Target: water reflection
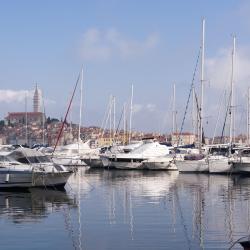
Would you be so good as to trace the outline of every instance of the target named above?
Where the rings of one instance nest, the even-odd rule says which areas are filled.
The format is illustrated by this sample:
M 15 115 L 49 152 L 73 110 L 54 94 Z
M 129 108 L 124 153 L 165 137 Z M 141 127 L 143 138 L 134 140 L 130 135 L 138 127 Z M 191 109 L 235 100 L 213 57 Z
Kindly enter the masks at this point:
M 136 240 L 134 233 L 136 228 L 140 226 L 137 218 L 142 218 L 146 221 L 150 221 L 152 228 L 165 217 L 166 221 L 161 223 L 170 236 L 166 236 L 168 244 L 172 241 L 172 247 L 178 247 L 180 242 L 187 248 L 191 249 L 220 248 L 225 248 L 230 246 L 236 240 L 240 237 L 249 233 L 249 210 L 250 178 L 244 178 L 240 176 L 207 175 L 205 174 L 179 174 L 175 172 L 128 171 L 99 171 L 90 169 L 86 172 L 86 176 L 94 175 L 102 184 L 101 186 L 107 188 L 106 199 L 104 202 L 108 203 L 110 224 L 118 223 L 121 212 L 119 209 L 121 203 L 125 219 L 124 223 L 130 227 L 130 236 L 132 240 Z M 166 214 L 162 213 L 157 215 L 155 207 L 164 207 Z M 146 213 L 150 204 L 154 206 L 150 214 Z M 155 221 L 148 218 L 147 216 L 151 216 Z
M 0 218 L 7 216 L 9 220 L 10 218 L 14 223 L 18 223 L 30 221 L 37 221 L 42 219 L 47 216 L 51 213 L 58 211 L 65 205 L 72 207 L 76 207 L 76 201 L 68 196 L 65 191 L 42 189 L 35 188 L 29 190 L 25 192 L 8 192 L 0 191 Z
M 39 225 L 39 233 L 46 232 L 47 228 L 44 222 L 49 220 L 53 221 L 54 230 L 51 231 L 50 248 L 54 248 L 57 237 L 62 243 L 60 249 L 180 249 L 227 249 L 239 238 L 250 233 L 250 206 L 249 202 L 250 192 L 250 178 L 238 176 L 231 176 L 196 174 L 181 174 L 177 172 L 155 171 L 104 170 L 82 169 L 70 179 L 65 192 L 50 190 L 33 189 L 27 193 L 0 192 L 0 223 L 2 219 L 13 222 L 9 227 L 11 231 L 15 229 L 12 225 L 29 223 Z M 26 242 L 32 237 L 35 242 L 37 236 L 30 228 L 23 226 L 30 234 Z M 32 247 L 39 249 L 35 244 L 33 241 Z M 234 249 L 242 249 L 236 245 Z

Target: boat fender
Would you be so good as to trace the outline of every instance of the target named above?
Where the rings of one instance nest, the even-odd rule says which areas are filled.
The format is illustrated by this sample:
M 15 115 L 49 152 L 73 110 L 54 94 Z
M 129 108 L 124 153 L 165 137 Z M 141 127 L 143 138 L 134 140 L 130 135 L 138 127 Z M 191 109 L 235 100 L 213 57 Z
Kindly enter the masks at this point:
M 9 180 L 10 177 L 8 172 L 5 177 L 5 182 L 7 182 L 8 184 Z

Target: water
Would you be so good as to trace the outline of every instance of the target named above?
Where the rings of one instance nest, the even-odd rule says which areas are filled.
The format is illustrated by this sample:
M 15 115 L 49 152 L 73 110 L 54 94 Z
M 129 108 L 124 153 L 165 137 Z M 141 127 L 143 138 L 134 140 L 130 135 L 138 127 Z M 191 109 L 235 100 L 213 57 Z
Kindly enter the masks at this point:
M 33 189 L 29 192 L 0 192 L 0 224 L 1 228 L 0 241 L 0 249 L 87 249 L 92 250 L 107 249 L 111 250 L 124 249 L 138 249 L 149 250 L 162 249 L 227 249 L 239 238 L 248 234 L 250 230 L 250 206 L 249 202 L 250 190 L 250 178 L 243 178 L 239 176 L 230 176 L 195 174 L 178 174 L 178 172 L 150 171 L 131 171 L 83 169 L 69 179 L 65 192 L 50 190 Z M 237 243 L 233 249 L 242 249 Z

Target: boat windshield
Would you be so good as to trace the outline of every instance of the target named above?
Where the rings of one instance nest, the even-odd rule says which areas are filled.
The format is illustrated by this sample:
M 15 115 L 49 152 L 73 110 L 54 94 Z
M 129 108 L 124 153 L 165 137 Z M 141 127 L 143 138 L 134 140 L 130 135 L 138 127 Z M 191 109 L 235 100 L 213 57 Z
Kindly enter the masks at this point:
M 37 158 L 40 163 L 42 163 L 51 162 L 49 158 L 46 156 L 38 156 Z
M 243 150 L 240 154 L 243 156 L 249 157 L 250 155 L 250 149 L 245 149 L 247 150 Z
M 229 148 L 227 147 L 213 147 L 209 149 L 209 153 L 213 155 L 220 155 L 224 156 L 228 155 L 229 152 Z
M 0 162 L 6 162 L 15 161 L 15 159 L 13 159 L 10 157 L 2 155 L 0 155 Z

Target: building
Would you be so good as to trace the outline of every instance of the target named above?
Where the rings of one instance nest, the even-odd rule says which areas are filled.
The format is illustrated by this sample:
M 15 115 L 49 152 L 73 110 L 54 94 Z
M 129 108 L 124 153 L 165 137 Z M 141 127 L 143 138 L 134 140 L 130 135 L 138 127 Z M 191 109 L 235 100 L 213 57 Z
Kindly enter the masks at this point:
M 185 145 L 192 144 L 196 141 L 196 135 L 188 132 L 184 132 L 180 134 L 178 133 L 172 133 L 171 136 L 171 144 L 173 145 L 177 145 L 177 144 L 181 145 Z
M 33 112 L 37 113 L 40 112 L 41 112 L 41 90 L 39 90 L 37 84 L 36 85 L 36 86 L 33 98 Z
M 32 123 L 38 125 L 42 125 L 45 118 L 43 113 L 41 112 L 10 112 L 6 118 L 5 119 L 7 123 L 7 124 L 11 125 L 20 124 L 26 124 L 26 118 L 28 124 Z
M 41 104 L 40 106 L 41 100 L 41 91 L 39 90 L 37 84 L 36 86 L 33 98 L 33 112 L 9 112 L 7 117 L 5 119 L 6 124 L 12 125 L 21 124 L 31 124 L 42 125 L 45 120 L 45 116 L 44 113 L 41 112 Z

